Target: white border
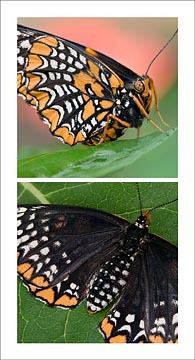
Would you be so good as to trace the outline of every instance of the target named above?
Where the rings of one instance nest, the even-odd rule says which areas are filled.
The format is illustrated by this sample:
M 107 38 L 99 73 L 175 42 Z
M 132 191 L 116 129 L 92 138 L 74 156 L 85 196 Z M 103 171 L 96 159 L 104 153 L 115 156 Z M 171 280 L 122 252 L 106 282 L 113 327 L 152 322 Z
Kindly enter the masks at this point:
M 193 206 L 194 192 L 193 188 L 194 180 L 194 150 L 194 115 L 193 111 L 194 97 L 193 81 L 194 77 L 194 35 L 194 1 L 186 1 L 95 1 L 48 1 L 2 1 L 2 8 L 2 92 L 2 164 L 2 269 L 2 317 L 1 321 L 2 329 L 2 359 L 96 359 L 161 359 L 193 359 L 194 334 L 193 329 L 193 311 L 194 307 L 193 292 L 194 237 L 193 232 L 194 211 Z M 15 218 L 17 169 L 16 158 L 17 151 L 16 144 L 16 89 L 15 82 L 16 67 L 15 62 L 16 47 L 15 34 L 17 17 L 60 17 L 64 15 L 76 17 L 103 17 L 178 17 L 179 21 L 179 168 L 179 243 L 180 261 L 179 265 L 180 329 L 179 345 L 167 345 L 149 344 L 145 345 L 133 344 L 120 345 L 114 344 L 110 345 L 104 344 L 16 344 L 16 292 L 15 263 L 15 248 L 14 244 L 16 224 Z M 151 179 L 157 181 L 172 181 L 169 179 Z M 128 179 L 117 179 L 117 181 L 128 181 Z M 52 179 L 42 179 L 41 181 L 52 181 Z M 112 181 L 112 179 L 102 179 L 102 181 Z M 22 179 L 26 181 L 31 179 Z

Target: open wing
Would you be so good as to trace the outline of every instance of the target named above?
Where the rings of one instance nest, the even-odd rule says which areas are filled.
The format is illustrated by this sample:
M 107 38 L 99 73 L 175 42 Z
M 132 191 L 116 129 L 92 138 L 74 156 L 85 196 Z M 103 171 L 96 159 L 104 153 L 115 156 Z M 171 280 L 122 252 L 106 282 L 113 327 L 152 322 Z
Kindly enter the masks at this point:
M 150 238 L 150 242 L 143 248 L 135 258 L 130 269 L 127 284 L 117 303 L 114 305 L 109 313 L 100 324 L 100 329 L 104 336 L 105 342 L 116 343 L 135 343 L 139 342 L 144 343 L 165 342 L 176 343 L 178 336 L 178 318 L 177 314 L 178 310 L 177 266 L 177 248 L 155 235 L 149 234 Z
M 115 216 L 104 212 L 81 207 L 46 205 L 20 205 L 18 208 L 18 273 L 35 297 L 39 298 L 51 305 L 67 307 L 74 306 L 86 297 L 90 285 L 90 281 L 94 273 L 98 272 L 102 265 L 118 252 L 122 244 L 125 228 L 129 226 L 129 222 L 124 219 Z

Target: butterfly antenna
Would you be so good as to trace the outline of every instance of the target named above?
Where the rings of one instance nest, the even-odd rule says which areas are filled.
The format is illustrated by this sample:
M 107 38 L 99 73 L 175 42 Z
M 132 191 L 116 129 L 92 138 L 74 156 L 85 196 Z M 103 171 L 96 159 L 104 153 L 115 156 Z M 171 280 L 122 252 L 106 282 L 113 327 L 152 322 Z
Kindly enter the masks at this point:
M 142 216 L 143 215 L 142 208 L 142 203 L 140 191 L 139 187 L 139 183 L 137 181 L 136 183 L 137 191 L 139 200 L 140 210 L 140 215 Z
M 169 44 L 178 32 L 178 28 L 171 37 L 166 43 L 155 56 L 150 63 L 146 71 L 145 77 L 146 76 L 147 76 L 149 70 L 151 66 L 156 59 L 164 50 Z
M 166 202 L 158 206 L 154 207 L 147 212 L 147 214 L 152 212 L 154 210 L 158 208 L 160 208 L 164 206 L 174 202 L 178 200 L 178 198 L 175 199 L 167 202 Z

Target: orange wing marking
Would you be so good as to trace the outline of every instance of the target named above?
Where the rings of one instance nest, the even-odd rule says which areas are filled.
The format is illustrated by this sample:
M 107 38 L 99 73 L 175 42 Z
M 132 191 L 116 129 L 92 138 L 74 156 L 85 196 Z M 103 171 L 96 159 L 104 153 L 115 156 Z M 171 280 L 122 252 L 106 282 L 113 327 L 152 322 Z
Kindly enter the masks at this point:
M 36 69 L 40 67 L 41 65 L 42 67 L 42 63 L 43 63 L 41 59 L 38 55 L 30 54 L 28 57 L 28 64 L 26 68 L 26 71 L 31 71 Z
M 34 42 L 33 45 L 30 50 L 30 53 L 35 54 L 41 55 L 48 56 L 52 53 L 52 48 L 45 44 L 38 42 Z
M 38 109 L 41 110 L 44 108 L 45 108 L 46 105 L 50 99 L 50 95 L 45 91 L 41 91 L 31 90 L 30 93 L 33 97 L 35 97 L 38 102 Z
M 51 46 L 56 47 L 58 46 L 58 42 L 57 39 L 53 38 L 55 37 L 49 36 L 45 36 L 47 37 L 40 38 L 39 41 L 40 42 L 44 43 Z
M 50 304 L 53 304 L 54 300 L 54 290 L 50 288 L 47 289 L 46 289 L 39 291 L 35 292 L 35 296 L 41 298 L 46 301 Z
M 113 329 L 113 325 L 110 323 L 108 318 L 106 318 L 108 317 L 104 318 L 101 324 L 101 329 L 105 334 L 107 339 L 108 338 L 109 338 Z
M 60 116 L 57 110 L 53 109 L 46 109 L 41 112 L 42 116 L 46 118 L 48 120 L 51 125 L 50 130 L 53 131 L 56 129 L 59 119 Z
M 63 295 L 56 301 L 55 300 L 55 305 L 63 306 L 68 307 L 76 306 L 78 304 L 78 300 L 75 296 L 71 297 L 69 297 L 69 296 L 65 294 Z
M 38 276 L 32 280 L 32 284 L 37 286 L 40 287 L 47 287 L 49 284 L 48 283 L 43 276 Z
M 69 144 L 70 145 L 74 145 L 75 141 L 75 139 L 73 135 L 69 133 L 68 129 L 66 127 L 62 127 L 60 128 L 59 128 L 54 131 L 53 132 L 54 135 L 60 137 L 64 140 L 64 142 Z
M 127 340 L 125 335 L 118 335 L 113 337 L 112 336 L 109 340 L 109 343 L 127 343 Z

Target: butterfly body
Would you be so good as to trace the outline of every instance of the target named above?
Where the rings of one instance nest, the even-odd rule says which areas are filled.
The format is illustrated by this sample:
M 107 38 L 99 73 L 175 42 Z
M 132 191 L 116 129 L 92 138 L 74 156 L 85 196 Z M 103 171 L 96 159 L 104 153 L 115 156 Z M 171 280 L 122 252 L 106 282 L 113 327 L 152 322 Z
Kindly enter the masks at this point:
M 123 135 L 124 131 L 129 127 L 140 128 L 145 117 L 154 124 L 149 116 L 154 100 L 158 108 L 156 92 L 152 79 L 148 76 L 140 76 L 111 58 L 101 53 L 71 41 L 36 30 L 18 25 L 18 92 L 31 106 L 35 107 L 41 119 L 49 125 L 51 133 L 69 145 L 74 145 L 79 142 L 89 145 L 95 145 L 103 142 L 112 141 Z
M 177 342 L 177 248 L 155 234 L 150 234 L 148 230 L 148 216 L 140 216 L 133 225 L 124 219 L 102 211 L 80 207 L 56 205 L 20 205 L 18 209 L 18 272 L 23 281 L 27 286 L 32 295 L 52 306 L 58 306 L 66 308 L 73 307 L 79 304 L 83 299 L 87 298 L 87 306 L 90 313 L 99 311 L 117 299 L 110 311 L 100 324 L 100 330 L 106 342 Z

